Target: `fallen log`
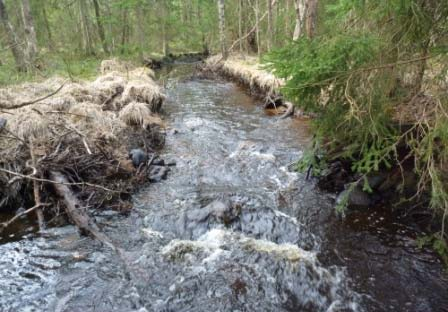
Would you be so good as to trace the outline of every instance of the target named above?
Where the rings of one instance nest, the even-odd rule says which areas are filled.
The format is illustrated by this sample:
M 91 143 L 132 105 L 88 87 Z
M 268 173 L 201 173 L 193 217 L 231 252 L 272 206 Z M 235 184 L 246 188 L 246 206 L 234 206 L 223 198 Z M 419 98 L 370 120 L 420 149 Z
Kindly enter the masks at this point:
M 64 200 L 66 212 L 70 218 L 75 224 L 81 232 L 81 233 L 92 237 L 117 252 L 120 250 L 115 245 L 105 234 L 101 232 L 97 225 L 93 222 L 84 209 L 82 204 L 67 184 L 68 180 L 61 172 L 50 172 L 50 179 L 55 182 L 53 185 L 58 196 Z
M 137 286 L 134 282 L 134 274 L 129 260 L 124 250 L 118 247 L 103 233 L 102 233 L 97 225 L 88 215 L 82 204 L 67 184 L 68 182 L 67 178 L 60 172 L 52 171 L 50 174 L 50 179 L 54 181 L 54 187 L 58 195 L 64 200 L 65 206 L 65 210 L 71 219 L 82 233 L 87 235 L 100 242 L 104 245 L 112 249 L 118 256 L 122 263 L 123 269 L 127 279 L 132 283 L 136 290 L 138 290 Z M 143 307 L 144 305 L 139 299 L 136 303 L 137 308 Z

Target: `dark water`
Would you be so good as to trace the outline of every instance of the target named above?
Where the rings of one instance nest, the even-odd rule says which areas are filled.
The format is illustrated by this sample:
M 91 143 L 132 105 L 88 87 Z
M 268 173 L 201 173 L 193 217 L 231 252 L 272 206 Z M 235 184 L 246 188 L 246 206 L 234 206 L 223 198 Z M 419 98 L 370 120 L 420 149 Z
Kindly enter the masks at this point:
M 442 267 L 436 257 L 428 251 L 418 251 L 412 238 L 415 231 L 393 223 L 389 216 L 367 212 L 350 215 L 346 221 L 341 221 L 333 215 L 334 196 L 320 192 L 302 175 L 289 171 L 290 165 L 299 157 L 307 144 L 310 136 L 306 122 L 297 120 L 282 120 L 269 116 L 242 90 L 230 83 L 206 80 L 186 80 L 166 79 L 169 99 L 165 106 L 170 124 L 164 158 L 177 161 L 167 181 L 145 187 L 135 198 L 135 208 L 131 216 L 126 217 L 107 212 L 96 216 L 96 220 L 103 229 L 125 252 L 120 256 L 88 238 L 80 237 L 73 227 L 52 229 L 40 236 L 31 235 L 12 241 L 23 233 L 32 232 L 28 225 L 22 227 L 0 247 L 0 311 L 448 311 L 448 284 L 443 278 Z M 182 68 L 178 67 L 171 75 L 178 78 Z

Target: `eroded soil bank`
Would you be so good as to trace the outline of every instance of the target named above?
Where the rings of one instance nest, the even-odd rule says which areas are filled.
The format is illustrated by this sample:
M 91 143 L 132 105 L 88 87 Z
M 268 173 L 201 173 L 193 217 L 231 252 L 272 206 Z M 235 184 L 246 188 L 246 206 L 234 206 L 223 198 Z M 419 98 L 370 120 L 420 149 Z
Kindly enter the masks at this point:
M 191 68 L 181 66 L 161 75 L 167 79 L 167 100 L 165 107 L 170 128 L 162 158 L 176 161 L 177 166 L 172 169 L 169 179 L 144 188 L 134 198 L 135 207 L 128 218 L 109 211 L 98 213 L 95 217 L 100 226 L 124 252 L 120 259 L 115 253 L 89 238 L 82 237 L 71 227 L 52 229 L 40 237 L 33 235 L 0 245 L 0 268 L 3 273 L 0 278 L 0 309 L 6 311 L 269 311 L 444 311 L 448 305 L 447 284 L 438 258 L 429 251 L 417 249 L 414 240 L 415 230 L 401 225 L 391 216 L 375 214 L 368 209 L 341 222 L 334 214 L 335 196 L 320 191 L 301 174 L 291 171 L 290 165 L 300 157 L 309 141 L 310 135 L 306 122 L 295 119 L 280 120 L 265 113 L 264 109 L 235 84 L 217 80 L 186 80 Z

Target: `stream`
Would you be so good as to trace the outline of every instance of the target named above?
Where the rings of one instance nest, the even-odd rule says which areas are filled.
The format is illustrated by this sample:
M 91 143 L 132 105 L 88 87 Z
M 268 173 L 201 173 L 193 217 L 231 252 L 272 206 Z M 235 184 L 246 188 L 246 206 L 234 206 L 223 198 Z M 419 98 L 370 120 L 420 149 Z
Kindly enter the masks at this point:
M 0 311 L 121 311 L 420 311 L 448 311 L 448 280 L 442 264 L 432 251 L 418 249 L 415 243 L 416 227 L 400 225 L 391 214 L 368 210 L 352 213 L 344 221 L 334 214 L 335 195 L 319 191 L 312 180 L 292 170 L 292 164 L 301 156 L 311 137 L 307 122 L 296 119 L 281 120 L 268 114 L 239 86 L 225 81 L 187 78 L 192 66 L 180 65 L 165 73 L 168 100 L 165 106 L 168 126 L 166 144 L 160 157 L 176 162 L 165 181 L 144 186 L 135 196 L 133 212 L 126 217 L 110 211 L 96 212 L 95 218 L 101 228 L 125 252 L 120 255 L 87 237 L 81 237 L 73 226 L 53 228 L 37 236 L 32 224 L 25 220 L 0 237 Z

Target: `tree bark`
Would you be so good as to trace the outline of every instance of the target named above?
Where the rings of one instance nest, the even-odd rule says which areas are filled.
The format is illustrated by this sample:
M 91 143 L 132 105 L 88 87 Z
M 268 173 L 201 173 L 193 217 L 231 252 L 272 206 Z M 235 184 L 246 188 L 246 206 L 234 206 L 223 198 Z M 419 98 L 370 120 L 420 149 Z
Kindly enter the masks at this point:
M 302 33 L 304 14 L 305 9 L 303 4 L 303 0 L 295 0 L 294 4 L 295 8 L 295 15 L 296 19 L 294 32 L 293 35 L 293 39 L 294 41 L 298 40 Z
M 97 25 L 98 32 L 102 45 L 104 53 L 109 54 L 109 49 L 107 43 L 105 32 L 101 15 L 100 7 L 98 1 L 99 0 L 93 0 L 94 7 Z
M 161 6 L 161 16 L 162 36 L 162 41 L 163 55 L 167 57 L 170 53 L 169 42 L 169 33 L 168 35 L 169 29 L 168 21 L 169 17 L 169 10 L 168 5 L 166 1 L 162 1 Z
M 82 234 L 88 235 L 114 250 L 117 251 L 117 247 L 112 242 L 105 234 L 101 232 L 97 225 L 91 220 L 82 204 L 67 184 L 69 184 L 68 180 L 61 172 L 50 172 L 50 179 L 55 182 L 54 187 L 56 192 L 60 198 L 64 200 L 65 205 L 65 209 L 68 215 L 78 228 Z
M 244 0 L 238 0 L 238 35 L 240 39 L 242 38 L 243 34 L 242 25 L 242 9 L 243 11 L 242 2 Z M 241 55 L 243 52 L 243 41 L 241 40 L 239 42 L 239 48 Z
M 38 54 L 37 40 L 33 16 L 31 12 L 30 4 L 29 0 L 22 0 L 22 15 L 26 45 L 25 53 L 27 65 L 30 71 L 35 67 Z
M 226 44 L 225 23 L 225 1 L 223 0 L 218 0 L 219 23 L 219 25 L 221 50 L 222 56 L 224 60 L 228 58 L 228 52 Z
M 128 10 L 127 8 L 123 8 L 122 15 L 122 28 L 121 47 L 121 54 L 125 54 L 123 53 L 127 50 L 126 46 L 128 42 L 129 25 L 128 24 Z
M 49 21 L 47 12 L 46 7 L 45 1 L 43 1 L 41 5 L 42 5 L 42 13 L 44 21 L 45 28 L 47 33 L 48 45 L 48 49 L 51 51 L 55 50 L 54 49 L 54 45 L 52 33 Z
M 318 0 L 308 0 L 307 2 L 306 17 L 306 33 L 308 38 L 310 39 L 314 37 L 315 35 L 317 23 Z
M 93 55 L 94 53 L 93 45 L 89 27 L 88 14 L 85 0 L 79 0 L 79 4 L 81 23 L 81 27 L 82 27 L 84 42 L 83 40 L 84 46 L 84 50 L 87 55 Z
M 144 20 L 143 12 L 143 8 L 139 6 L 135 6 L 135 13 L 138 21 L 137 25 L 137 29 L 138 47 L 139 47 L 138 52 L 139 57 L 140 61 L 144 62 L 144 58 L 145 42 L 146 42 L 145 37 L 145 31 L 143 22 Z
M 262 55 L 261 54 L 260 34 L 260 27 L 259 22 L 260 24 L 259 9 L 259 0 L 255 0 L 255 11 L 256 27 L 256 31 L 255 29 L 256 34 L 257 52 L 258 56 Z
M 5 30 L 8 43 L 10 49 L 12 53 L 15 60 L 17 70 L 24 73 L 27 69 L 25 59 L 25 55 L 23 54 L 23 50 L 20 46 L 21 44 L 18 39 L 17 35 L 12 24 L 11 23 L 5 6 L 3 0 L 0 0 L 0 20 Z
M 268 27 L 267 49 L 269 52 L 272 48 L 273 34 L 273 19 L 272 4 L 272 0 L 267 0 L 268 14 Z

